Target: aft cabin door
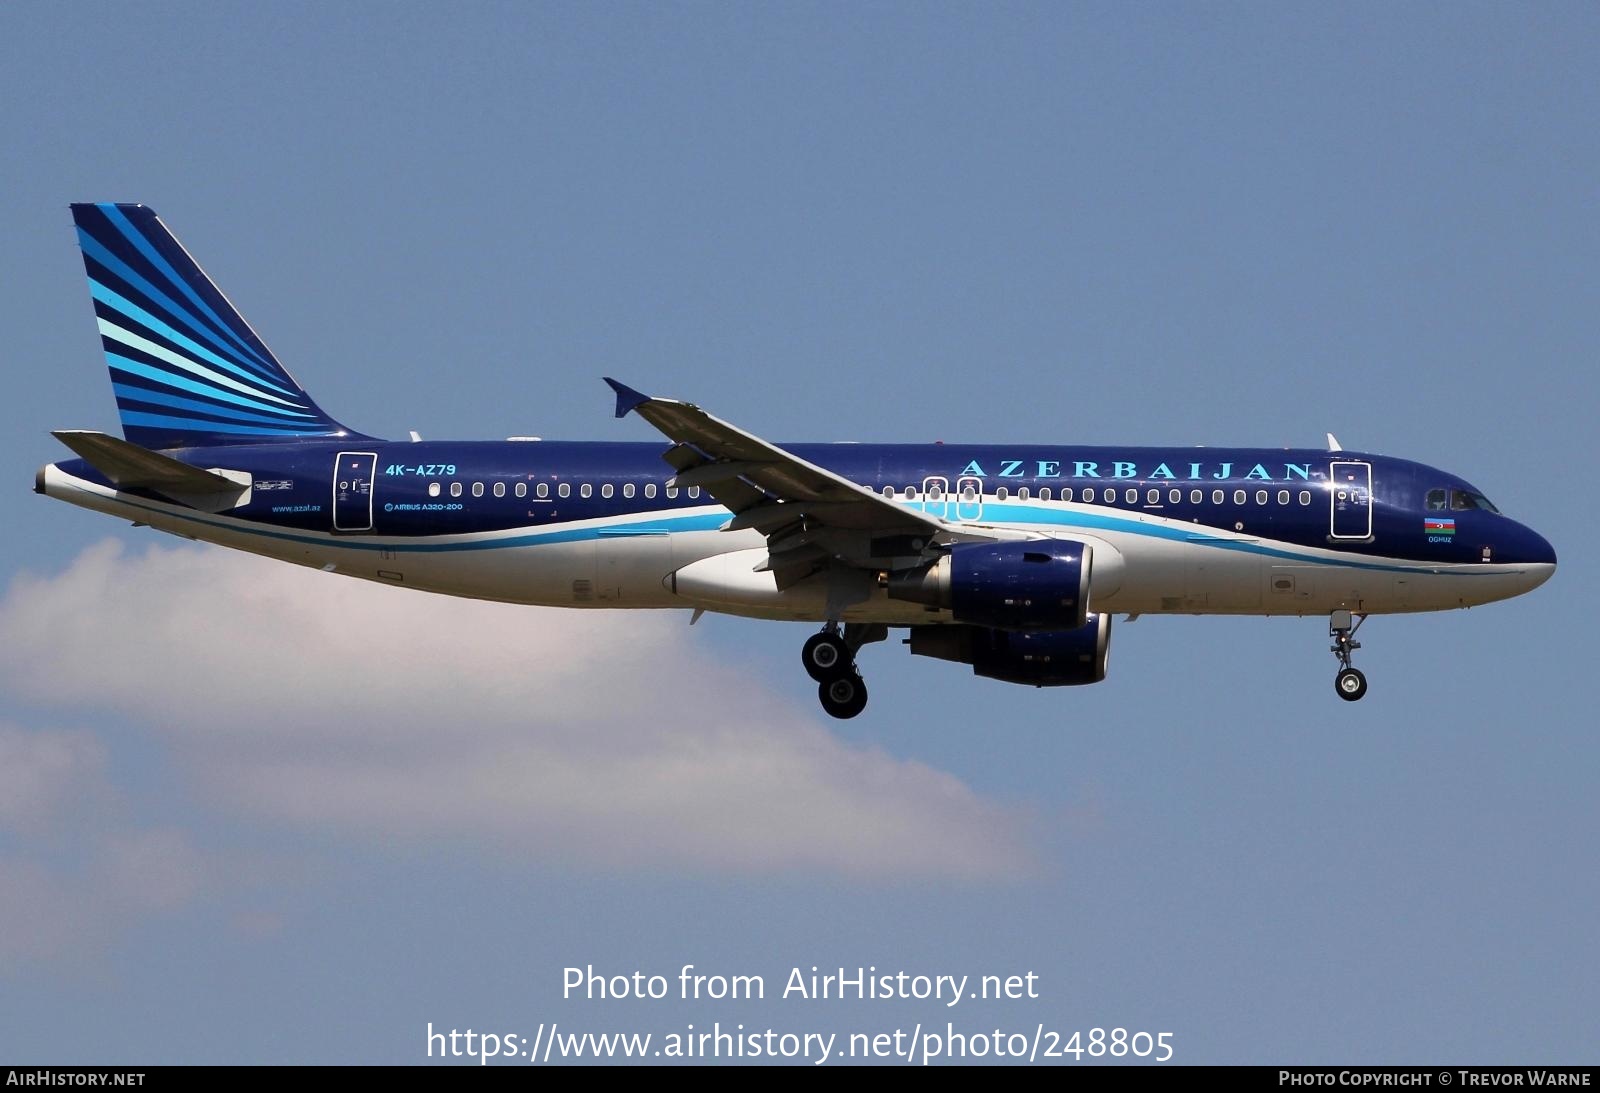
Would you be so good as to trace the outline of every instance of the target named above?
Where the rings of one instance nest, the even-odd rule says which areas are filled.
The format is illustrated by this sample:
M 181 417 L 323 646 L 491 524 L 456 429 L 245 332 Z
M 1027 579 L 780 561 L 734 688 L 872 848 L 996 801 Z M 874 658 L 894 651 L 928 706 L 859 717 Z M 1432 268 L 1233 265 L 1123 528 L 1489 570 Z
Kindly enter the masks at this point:
M 373 526 L 373 486 L 376 458 L 376 453 L 347 452 L 338 454 L 334 468 L 333 495 L 333 530 L 351 532 L 370 531 Z
M 1335 461 L 1330 464 L 1331 538 L 1335 540 L 1367 540 L 1372 536 L 1371 464 L 1365 462 Z

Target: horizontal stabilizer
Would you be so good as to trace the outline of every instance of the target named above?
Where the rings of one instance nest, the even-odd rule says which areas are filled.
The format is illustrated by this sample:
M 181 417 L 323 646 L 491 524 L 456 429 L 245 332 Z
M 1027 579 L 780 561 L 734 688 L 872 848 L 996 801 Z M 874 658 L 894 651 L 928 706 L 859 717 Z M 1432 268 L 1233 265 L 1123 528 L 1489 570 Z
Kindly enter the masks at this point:
M 60 430 L 52 433 L 74 452 L 102 473 L 119 489 L 135 488 L 152 490 L 183 500 L 191 498 L 214 498 L 220 495 L 236 495 L 248 489 L 248 485 L 210 471 L 197 468 L 105 433 L 81 430 Z

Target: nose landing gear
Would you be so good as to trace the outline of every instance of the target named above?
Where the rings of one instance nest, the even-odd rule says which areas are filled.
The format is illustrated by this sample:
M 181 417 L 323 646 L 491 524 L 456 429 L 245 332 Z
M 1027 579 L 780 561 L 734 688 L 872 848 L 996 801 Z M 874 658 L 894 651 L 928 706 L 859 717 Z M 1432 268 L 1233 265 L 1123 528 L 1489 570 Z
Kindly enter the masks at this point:
M 1355 634 L 1365 620 L 1367 615 L 1353 616 L 1349 610 L 1335 610 L 1330 615 L 1329 635 L 1335 640 L 1330 649 L 1340 662 L 1341 667 L 1335 678 L 1335 688 L 1340 697 L 1347 701 L 1357 701 L 1366 694 L 1368 687 L 1365 675 L 1351 665 L 1353 651 L 1361 647 L 1360 643 L 1353 640 Z
M 849 719 L 861 713 L 867 702 L 867 688 L 856 666 L 855 657 L 861 645 L 887 638 L 887 627 L 881 624 L 847 624 L 841 628 L 837 623 L 829 622 L 822 630 L 807 640 L 802 650 L 802 663 L 808 675 L 819 684 L 819 700 L 825 712 L 834 718 Z

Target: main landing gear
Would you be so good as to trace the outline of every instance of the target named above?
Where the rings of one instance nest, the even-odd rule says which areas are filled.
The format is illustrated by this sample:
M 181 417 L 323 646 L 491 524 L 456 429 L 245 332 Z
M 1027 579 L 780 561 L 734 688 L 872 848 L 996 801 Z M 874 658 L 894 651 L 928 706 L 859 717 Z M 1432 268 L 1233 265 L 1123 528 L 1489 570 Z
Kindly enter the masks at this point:
M 1330 649 L 1339 660 L 1341 667 L 1335 678 L 1335 688 L 1340 697 L 1347 701 L 1357 701 L 1366 694 L 1368 687 L 1367 681 L 1363 673 L 1352 666 L 1352 652 L 1361 647 L 1360 643 L 1353 640 L 1355 634 L 1365 620 L 1367 615 L 1353 616 L 1349 610 L 1336 610 L 1331 613 L 1329 635 L 1335 640 Z
M 819 699 L 825 712 L 834 718 L 849 719 L 861 713 L 867 702 L 867 688 L 856 666 L 855 657 L 861 645 L 887 638 L 887 627 L 881 624 L 847 624 L 842 627 L 831 622 L 805 642 L 802 651 L 802 662 L 807 674 L 819 684 Z

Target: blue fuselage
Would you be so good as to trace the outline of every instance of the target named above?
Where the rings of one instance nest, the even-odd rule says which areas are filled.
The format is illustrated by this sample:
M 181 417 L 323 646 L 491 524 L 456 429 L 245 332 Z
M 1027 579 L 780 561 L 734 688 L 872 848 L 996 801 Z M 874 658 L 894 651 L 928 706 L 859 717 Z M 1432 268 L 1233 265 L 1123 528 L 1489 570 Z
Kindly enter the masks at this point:
M 1497 512 L 1464 479 L 1422 464 L 1364 453 L 1296 449 L 1126 448 L 1033 446 L 797 444 L 785 449 L 908 506 L 962 525 L 1018 527 L 1049 535 L 1096 537 L 1121 554 L 1121 571 L 1097 585 L 1098 603 L 1116 610 L 1304 614 L 1345 606 L 1377 612 L 1438 609 L 1499 599 L 1540 583 L 1555 564 L 1554 550 L 1540 534 Z M 549 442 L 277 442 L 171 452 L 189 464 L 241 472 L 253 484 L 244 504 L 220 513 L 187 512 L 155 495 L 114 491 L 99 472 L 78 459 L 58 464 L 48 492 L 184 534 L 343 572 L 441 591 L 524 602 L 603 606 L 703 606 L 749 614 L 803 618 L 814 614 L 801 604 L 684 601 L 671 595 L 669 575 L 694 560 L 761 543 L 720 532 L 730 515 L 697 487 L 675 488 L 659 443 Z M 483 555 L 514 552 L 525 577 L 496 588 L 507 567 L 484 563 Z M 903 610 L 889 610 L 883 622 L 904 622 Z M 608 564 L 620 575 L 607 584 Z

